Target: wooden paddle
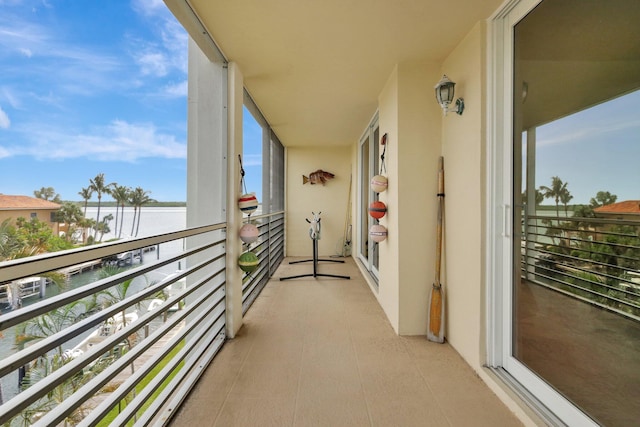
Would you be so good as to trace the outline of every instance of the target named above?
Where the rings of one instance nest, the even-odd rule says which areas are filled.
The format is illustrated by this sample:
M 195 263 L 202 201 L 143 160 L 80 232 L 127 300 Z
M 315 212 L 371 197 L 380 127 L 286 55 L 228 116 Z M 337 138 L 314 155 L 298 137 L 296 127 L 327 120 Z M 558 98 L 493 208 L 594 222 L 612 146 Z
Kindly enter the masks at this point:
M 445 313 L 443 286 L 440 281 L 441 262 L 442 252 L 443 228 L 444 192 L 444 161 L 442 155 L 439 159 L 438 176 L 438 208 L 436 238 L 436 251 L 435 280 L 430 291 L 429 299 L 427 340 L 439 343 L 444 343 L 444 337 Z

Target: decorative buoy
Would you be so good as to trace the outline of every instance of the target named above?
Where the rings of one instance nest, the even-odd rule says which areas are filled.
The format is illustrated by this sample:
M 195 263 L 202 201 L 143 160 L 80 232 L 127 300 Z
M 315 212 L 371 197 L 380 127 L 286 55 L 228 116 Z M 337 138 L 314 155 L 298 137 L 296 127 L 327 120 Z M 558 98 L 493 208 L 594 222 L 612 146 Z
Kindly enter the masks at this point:
M 239 267 L 245 272 L 249 273 L 254 271 L 258 267 L 259 261 L 258 257 L 251 251 L 247 251 L 240 256 L 238 262 Z
M 383 192 L 387 189 L 388 183 L 387 179 L 385 176 L 381 175 L 377 175 L 372 178 L 371 183 L 371 187 L 373 191 L 379 193 Z
M 369 231 L 370 238 L 375 242 L 381 242 L 385 240 L 386 240 L 388 233 L 386 227 L 380 224 L 376 224 L 372 226 L 371 227 Z
M 250 215 L 257 209 L 258 205 L 258 201 L 254 193 L 243 194 L 239 199 L 238 202 L 239 207 L 242 212 Z
M 370 204 L 369 208 L 369 212 L 370 216 L 376 219 L 379 219 L 385 216 L 387 209 L 386 204 L 381 201 L 375 201 Z
M 254 242 L 258 239 L 259 235 L 259 230 L 257 226 L 253 224 L 247 223 L 242 226 L 240 230 L 240 238 L 245 244 L 249 244 Z

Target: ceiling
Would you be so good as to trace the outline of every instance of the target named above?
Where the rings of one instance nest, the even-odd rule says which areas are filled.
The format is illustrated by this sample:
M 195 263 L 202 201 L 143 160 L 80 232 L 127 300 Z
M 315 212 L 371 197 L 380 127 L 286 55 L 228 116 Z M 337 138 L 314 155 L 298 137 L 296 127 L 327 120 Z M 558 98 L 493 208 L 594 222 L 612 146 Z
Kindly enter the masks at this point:
M 525 129 L 541 125 L 639 89 L 640 81 L 640 0 L 560 0 L 562 1 L 544 1 L 515 26 L 516 81 L 525 82 L 527 94 L 522 106 L 522 125 Z
M 380 0 L 265 0 L 261 1 L 223 0 L 188 0 L 188 3 L 228 60 L 239 64 L 246 88 L 284 145 L 293 146 L 346 145 L 357 141 L 376 110 L 378 96 L 396 63 L 418 59 L 441 63 L 478 21 L 488 18 L 503 0 L 407 0 L 400 1 Z M 185 6 L 185 0 L 164 0 L 172 10 Z M 191 31 L 187 23 L 182 22 Z

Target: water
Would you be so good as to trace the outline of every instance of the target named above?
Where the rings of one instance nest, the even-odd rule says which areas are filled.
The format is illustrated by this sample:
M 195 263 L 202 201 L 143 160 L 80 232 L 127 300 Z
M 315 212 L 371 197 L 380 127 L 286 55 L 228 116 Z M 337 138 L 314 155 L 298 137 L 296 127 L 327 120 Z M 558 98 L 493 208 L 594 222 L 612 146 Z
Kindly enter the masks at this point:
M 165 208 L 143 207 L 137 237 L 141 237 L 181 230 L 186 227 L 186 207 L 169 207 Z M 129 294 L 141 289 L 153 282 L 160 281 L 180 267 L 177 262 L 156 271 L 148 273 L 143 277 L 136 278 L 132 283 Z M 179 240 L 160 245 L 159 250 L 148 252 L 143 255 L 143 263 L 155 261 L 159 257 L 164 258 L 179 254 L 183 249 L 183 242 Z M 17 371 L 1 378 L 0 385 L 0 398 L 5 402 L 18 393 L 18 383 Z M 67 285 L 66 290 L 77 288 L 102 278 L 100 268 L 72 276 Z M 3 336 L 0 340 L 0 358 L 4 358 L 14 353 L 15 329 L 10 328 L 2 331 Z M 99 210 L 101 218 L 111 213 L 114 218 L 109 224 L 112 232 L 104 235 L 101 241 L 105 242 L 115 238 L 115 217 L 116 209 L 110 207 Z M 122 238 L 130 238 L 133 219 L 133 209 L 128 207 L 125 211 Z M 64 291 L 53 285 L 49 285 L 46 290 L 45 298 L 49 298 Z M 95 219 L 98 208 L 87 208 L 86 217 Z M 65 348 L 70 347 L 80 342 L 85 335 L 77 337 L 73 342 L 65 344 Z M 25 306 L 40 300 L 36 297 L 23 300 Z M 120 217 L 117 224 L 120 229 Z M 139 265 L 136 260 L 133 265 Z

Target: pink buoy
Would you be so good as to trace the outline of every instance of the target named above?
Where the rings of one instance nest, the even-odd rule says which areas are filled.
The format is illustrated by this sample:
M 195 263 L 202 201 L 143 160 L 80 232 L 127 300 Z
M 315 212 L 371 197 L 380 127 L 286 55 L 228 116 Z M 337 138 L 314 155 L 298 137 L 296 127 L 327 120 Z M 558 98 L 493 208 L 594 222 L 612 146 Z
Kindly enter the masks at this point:
M 240 238 L 245 244 L 249 244 L 254 242 L 258 239 L 259 235 L 259 230 L 257 226 L 253 224 L 247 223 L 242 226 L 240 230 Z
M 383 241 L 386 240 L 388 233 L 386 227 L 380 224 L 376 224 L 370 227 L 369 234 L 370 238 L 375 242 L 378 243 Z
M 379 193 L 383 192 L 387 189 L 388 185 L 388 181 L 386 177 L 382 175 L 376 175 L 372 178 L 371 183 L 371 188 L 374 192 Z

